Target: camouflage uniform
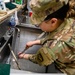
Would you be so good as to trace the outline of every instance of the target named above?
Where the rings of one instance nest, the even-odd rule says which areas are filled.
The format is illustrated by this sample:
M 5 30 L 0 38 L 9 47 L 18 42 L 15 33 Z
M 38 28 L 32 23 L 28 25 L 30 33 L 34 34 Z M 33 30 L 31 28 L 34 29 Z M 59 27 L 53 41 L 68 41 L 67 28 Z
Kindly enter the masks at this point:
M 52 64 L 55 60 L 56 65 L 60 70 L 68 75 L 75 75 L 75 22 L 73 18 L 68 18 L 68 19 L 66 18 L 62 24 L 54 31 L 47 35 L 45 38 L 41 39 L 41 44 L 44 46 L 38 50 L 36 54 L 35 54 L 28 58 L 31 60 L 31 61 L 36 63 L 40 65 L 46 66 Z M 34 12 L 31 18 L 32 22 L 32 23 L 36 24 L 40 24 L 42 20 L 43 21 L 44 20 L 46 16 L 46 14 L 44 18 L 44 15 L 43 17 L 44 19 L 39 20 L 40 19 L 36 19 L 39 17 L 39 13 L 37 16 L 35 14 L 37 13 L 34 11 L 38 11 L 34 8 L 33 9 L 33 4 L 32 7 L 31 7 Z M 63 0 L 36 0 L 38 1 L 45 1 L 49 3 L 49 1 L 53 1 L 51 2 L 55 1 L 57 2 L 59 1 L 58 5 L 60 2 L 61 1 L 65 1 Z M 57 8 L 55 8 L 57 9 L 50 12 L 53 12 L 59 9 L 61 7 Z M 66 3 L 67 0 L 64 2 Z M 38 7 L 40 7 L 39 4 Z M 36 4 L 35 2 L 33 3 Z M 31 0 L 33 1 L 35 0 Z M 39 3 L 41 2 L 37 2 Z M 34 5 L 36 6 L 38 5 Z M 45 8 L 44 9 L 45 11 Z
M 45 65 L 46 66 L 54 62 L 55 61 L 56 62 L 56 66 L 63 72 L 67 73 L 69 75 L 75 75 L 75 30 L 74 32 L 75 28 L 75 23 L 73 19 L 69 18 L 70 19 L 66 19 L 59 28 L 50 34 L 51 35 L 45 36 L 47 37 L 41 40 L 41 44 L 45 44 L 43 46 L 43 48 L 39 49 L 37 53 L 38 54 L 36 54 L 31 57 L 30 56 L 30 60 L 41 65 Z

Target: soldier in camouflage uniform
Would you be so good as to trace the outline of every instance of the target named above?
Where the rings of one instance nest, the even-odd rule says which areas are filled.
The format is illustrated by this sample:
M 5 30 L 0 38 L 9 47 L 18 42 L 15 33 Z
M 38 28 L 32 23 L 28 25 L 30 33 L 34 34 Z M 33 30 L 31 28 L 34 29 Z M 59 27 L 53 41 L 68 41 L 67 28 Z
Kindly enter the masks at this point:
M 26 45 L 28 47 L 32 46 L 36 44 L 41 44 L 44 46 L 38 50 L 36 54 L 23 54 L 23 53 L 19 55 L 19 58 L 23 58 L 29 60 L 31 60 L 33 62 L 43 66 L 47 66 L 53 63 L 54 61 L 56 65 L 62 72 L 67 74 L 68 75 L 75 75 L 75 20 L 71 17 L 67 18 L 67 13 L 69 9 L 69 1 L 67 0 L 31 0 L 30 4 L 31 10 L 32 8 L 33 13 L 31 17 L 31 20 L 32 24 L 38 25 L 42 30 L 48 32 L 49 34 L 44 38 L 40 40 L 39 39 L 37 40 L 28 42 Z

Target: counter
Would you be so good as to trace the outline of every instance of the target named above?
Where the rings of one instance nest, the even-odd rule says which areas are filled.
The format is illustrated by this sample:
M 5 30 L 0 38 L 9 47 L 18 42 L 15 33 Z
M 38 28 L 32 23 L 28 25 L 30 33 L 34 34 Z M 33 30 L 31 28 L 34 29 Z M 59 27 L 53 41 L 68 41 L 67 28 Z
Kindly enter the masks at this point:
M 13 13 L 14 15 L 15 11 L 18 11 L 22 9 L 24 5 L 20 5 L 16 4 L 17 8 L 10 10 L 8 10 L 6 15 L 2 16 L 0 16 L 0 24 L 3 22 L 7 19 L 9 18 L 7 17 L 10 17 Z

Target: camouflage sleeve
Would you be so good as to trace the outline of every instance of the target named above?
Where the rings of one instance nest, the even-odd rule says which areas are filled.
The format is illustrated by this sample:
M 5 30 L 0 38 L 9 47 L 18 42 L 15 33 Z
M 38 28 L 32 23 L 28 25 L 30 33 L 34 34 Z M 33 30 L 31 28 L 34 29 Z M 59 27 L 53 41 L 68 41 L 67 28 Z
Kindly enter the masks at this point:
M 72 52 L 71 52 L 71 48 L 69 48 L 69 46 L 71 47 L 73 47 L 74 44 L 75 44 L 75 43 L 71 42 L 68 44 L 68 42 L 65 41 L 61 41 L 62 40 L 58 41 L 55 45 L 54 45 L 55 42 L 52 43 L 53 44 L 52 47 L 47 47 L 47 46 L 45 46 L 39 49 L 35 55 L 32 56 L 30 59 L 32 62 L 39 64 L 39 65 L 42 65 L 42 66 L 47 66 L 53 63 L 54 61 L 59 60 L 60 62 L 62 62 L 62 63 L 66 63 L 73 60 L 72 60 L 70 56 Z M 70 45 L 68 46 L 68 45 Z M 54 45 L 54 46 L 53 45 Z M 73 57 L 73 56 L 72 57 Z
M 39 49 L 35 55 L 33 55 L 29 58 L 30 60 L 31 61 L 42 66 L 47 66 L 51 64 L 53 61 L 54 63 L 54 57 L 55 59 L 54 54 L 51 50 L 50 51 L 48 47 L 43 47 Z M 50 52 L 50 53 L 49 54 L 49 52 Z
M 49 39 L 50 39 L 51 36 L 49 32 L 48 34 L 46 31 L 46 37 L 40 39 L 41 44 L 43 44 Z
M 45 38 L 41 38 L 43 39 L 40 39 L 41 44 L 43 44 L 45 40 Z
M 47 65 L 49 65 L 54 62 L 54 61 L 59 60 L 60 62 L 62 62 L 62 63 L 68 63 L 68 62 L 72 61 L 75 56 L 75 55 L 73 55 L 73 51 L 75 53 L 75 38 L 74 39 L 75 35 L 72 35 L 72 36 L 69 35 L 69 36 L 67 35 L 67 36 L 64 36 L 64 39 L 62 38 L 62 39 L 60 39 L 58 42 L 57 40 L 52 40 L 51 45 L 50 46 L 48 46 L 51 40 L 49 42 L 46 43 L 46 45 L 44 45 L 44 47 L 41 48 L 37 51 L 36 55 L 33 56 L 33 59 L 31 58 L 31 60 L 33 62 L 35 61 L 37 64 L 39 64 L 39 65 L 47 66 Z M 64 39 L 66 39 L 65 41 Z M 48 45 L 47 45 L 48 44 Z
M 64 48 L 62 47 L 62 42 L 58 42 L 53 48 L 49 48 L 50 47 L 45 46 L 41 48 L 37 51 L 37 53 L 31 57 L 30 57 L 30 60 L 35 63 L 43 66 L 47 66 L 53 63 L 54 61 L 56 61 L 56 59 L 58 59 L 58 57 L 64 57 L 62 56 L 63 55 L 62 50 L 64 50 Z M 60 55 L 58 56 L 58 55 Z M 61 44 L 61 45 L 60 44 Z M 60 46 L 59 45 L 60 45 Z
M 64 42 L 68 45 L 68 46 L 73 48 L 75 51 L 75 35 L 72 35 L 72 37 L 70 37 L 70 39 Z
M 75 54 L 74 56 L 75 52 L 75 35 L 73 35 L 68 37 L 64 36 L 64 38 L 67 40 L 60 39 L 60 40 L 56 42 L 57 41 L 53 41 L 52 45 L 53 43 L 53 45 L 50 46 L 50 51 L 52 51 L 54 55 L 53 60 L 54 58 L 54 62 L 56 59 L 63 63 L 68 63 L 75 60 L 74 57 L 75 59 Z M 50 54 L 51 54 L 51 53 L 50 52 Z

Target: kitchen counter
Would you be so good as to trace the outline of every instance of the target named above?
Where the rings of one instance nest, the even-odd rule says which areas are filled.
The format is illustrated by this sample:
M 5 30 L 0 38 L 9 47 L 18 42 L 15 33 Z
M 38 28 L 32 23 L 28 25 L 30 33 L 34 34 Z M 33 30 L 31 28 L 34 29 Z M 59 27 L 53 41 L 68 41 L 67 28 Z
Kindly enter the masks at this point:
M 6 15 L 2 16 L 0 16 L 0 24 L 11 16 L 11 15 L 15 13 L 15 11 L 18 11 L 22 9 L 24 5 L 20 5 L 16 4 L 17 8 L 10 10 L 8 10 Z

